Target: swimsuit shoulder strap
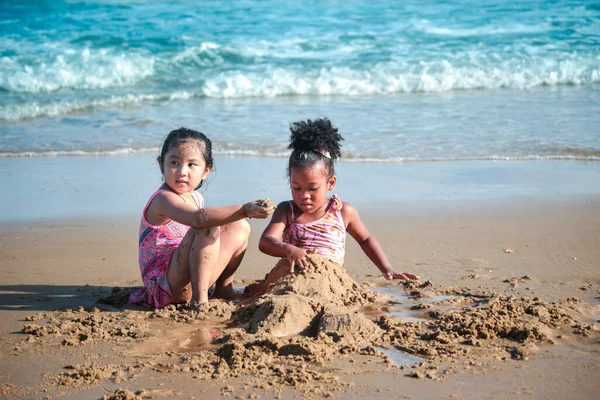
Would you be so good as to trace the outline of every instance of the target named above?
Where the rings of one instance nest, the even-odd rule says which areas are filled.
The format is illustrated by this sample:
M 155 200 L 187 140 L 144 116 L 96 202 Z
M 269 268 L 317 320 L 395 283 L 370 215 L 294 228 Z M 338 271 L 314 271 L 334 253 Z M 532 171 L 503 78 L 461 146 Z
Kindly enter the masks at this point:
M 290 199 L 289 204 L 291 215 L 291 221 L 294 221 L 295 217 L 294 212 L 294 203 L 292 199 L 291 201 Z

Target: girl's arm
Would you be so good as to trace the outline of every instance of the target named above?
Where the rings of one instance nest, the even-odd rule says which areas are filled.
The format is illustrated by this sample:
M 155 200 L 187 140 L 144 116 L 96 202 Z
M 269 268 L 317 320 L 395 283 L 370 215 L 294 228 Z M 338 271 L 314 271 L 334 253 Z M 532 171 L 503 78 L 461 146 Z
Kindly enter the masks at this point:
M 198 209 L 197 206 L 187 203 L 178 195 L 172 192 L 165 191 L 156 195 L 147 210 L 146 214 L 146 218 L 152 225 L 161 225 L 166 223 L 171 220 L 196 228 L 210 228 L 230 223 L 245 218 L 265 218 L 269 216 L 272 211 L 272 208 L 260 206 L 255 201 L 240 205 L 217 207 L 209 207 Z
M 343 202 L 342 215 L 346 224 L 346 230 L 357 242 L 367 257 L 375 264 L 382 274 L 385 279 L 418 280 L 419 276 L 409 273 L 400 273 L 396 272 L 390 263 L 376 238 L 370 234 L 366 227 L 361 220 L 359 215 L 356 209 L 348 203 Z
M 278 205 L 273 214 L 271 220 L 263 232 L 259 241 L 259 250 L 268 255 L 283 258 L 287 258 L 290 263 L 290 272 L 293 273 L 295 264 L 302 270 L 306 266 L 307 262 L 306 256 L 307 254 L 306 250 L 297 247 L 283 242 L 282 237 L 284 231 L 288 224 L 287 217 L 289 210 L 289 202 L 283 202 Z

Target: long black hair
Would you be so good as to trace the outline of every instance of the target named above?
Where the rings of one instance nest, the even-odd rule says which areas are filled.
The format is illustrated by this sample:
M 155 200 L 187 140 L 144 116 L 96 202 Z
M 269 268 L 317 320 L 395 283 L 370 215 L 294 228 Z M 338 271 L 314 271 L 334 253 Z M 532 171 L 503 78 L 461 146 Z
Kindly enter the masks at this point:
M 344 139 L 338 132 L 337 128 L 333 127 L 329 119 L 324 118 L 322 119 L 301 121 L 295 122 L 290 125 L 290 142 L 288 149 L 292 150 L 289 160 L 288 167 L 288 177 L 291 177 L 291 170 L 297 168 L 309 168 L 318 162 L 324 162 L 329 179 L 335 174 L 334 167 L 334 161 L 341 157 L 341 143 Z

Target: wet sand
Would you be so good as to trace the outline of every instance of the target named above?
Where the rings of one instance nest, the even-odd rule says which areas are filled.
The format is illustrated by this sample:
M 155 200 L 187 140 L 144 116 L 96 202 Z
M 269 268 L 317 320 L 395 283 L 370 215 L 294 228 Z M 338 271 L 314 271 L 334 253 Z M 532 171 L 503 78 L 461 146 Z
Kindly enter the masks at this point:
M 421 281 L 409 284 L 384 281 L 350 238 L 344 269 L 317 261 L 313 271 L 295 278 L 281 274 L 271 286 L 247 294 L 241 304 L 214 300 L 201 319 L 176 306 L 160 311 L 120 305 L 123 293 L 140 284 L 137 265 L 137 217 L 22 222 L 4 226 L 0 236 L 1 285 L 0 290 L 0 368 L 3 398 L 140 398 L 147 397 L 214 398 L 410 398 L 414 399 L 485 398 L 594 399 L 600 388 L 600 268 L 600 198 L 593 196 L 546 197 L 543 201 L 517 197 L 496 201 L 433 202 L 418 212 L 404 208 L 401 203 L 385 202 L 358 209 L 371 232 L 378 238 L 395 268 L 421 275 Z M 236 277 L 237 288 L 256 287 L 278 261 L 259 253 L 255 245 L 266 221 L 250 221 L 253 228 L 248 253 Z

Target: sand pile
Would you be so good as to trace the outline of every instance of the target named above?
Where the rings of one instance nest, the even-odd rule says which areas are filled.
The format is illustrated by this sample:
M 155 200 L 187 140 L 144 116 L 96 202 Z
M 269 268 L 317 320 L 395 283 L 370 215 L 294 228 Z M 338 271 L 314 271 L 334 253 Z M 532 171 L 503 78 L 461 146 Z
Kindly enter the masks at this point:
M 109 394 L 102 397 L 102 400 L 134 400 L 151 399 L 163 396 L 170 397 L 176 396 L 180 394 L 178 391 L 172 390 L 149 390 L 145 389 L 134 392 L 126 389 L 118 389 L 113 392 Z
M 30 338 L 26 343 L 84 346 L 95 341 L 128 345 L 121 348 L 129 365 L 76 366 L 63 373 L 49 375 L 48 381 L 57 386 L 97 385 L 104 381 L 134 380 L 140 371 L 176 374 L 212 381 L 237 377 L 257 388 L 278 391 L 284 386 L 291 386 L 308 394 L 327 395 L 346 386 L 332 371 L 331 365 L 336 359 L 361 355 L 373 358 L 391 368 L 397 367 L 381 349 L 394 349 L 420 357 L 423 361 L 412 365 L 407 376 L 441 379 L 443 374 L 434 372 L 440 363 L 490 358 L 525 359 L 543 343 L 555 343 L 567 335 L 598 338 L 598 332 L 578 318 L 590 307 L 575 299 L 546 303 L 537 298 L 511 297 L 495 294 L 475 293 L 459 288 L 445 288 L 430 282 L 405 284 L 389 283 L 394 290 L 406 293 L 417 303 L 410 308 L 423 313 L 421 321 L 409 322 L 394 319 L 384 311 L 400 306 L 401 302 L 361 287 L 341 267 L 318 256 L 310 256 L 310 266 L 302 273 L 290 274 L 287 262 L 282 261 L 261 281 L 247 287 L 241 304 L 212 300 L 199 318 L 182 306 L 170 306 L 162 310 L 147 311 L 136 308 L 107 312 L 96 308 L 49 312 L 30 317 L 22 329 Z M 220 324 L 219 331 L 195 347 L 190 345 L 190 337 L 197 334 L 207 323 Z M 136 344 L 144 349 L 143 359 L 132 358 Z M 113 398 L 134 398 L 132 392 L 113 392 Z M 429 300 L 441 294 L 456 295 L 437 303 Z M 160 343 L 160 350 L 154 350 L 147 343 Z M 360 311 L 370 309 L 369 317 Z M 120 295 L 120 289 L 112 294 Z
M 115 313 L 106 313 L 97 308 L 86 310 L 82 307 L 73 310 L 57 311 L 38 314 L 27 318 L 28 321 L 43 321 L 44 325 L 27 323 L 23 327 L 22 332 L 30 335 L 30 341 L 48 335 L 62 339 L 60 343 L 64 346 L 77 346 L 97 340 L 106 340 L 116 342 L 129 339 L 141 339 L 150 336 L 147 325 L 136 316 L 132 316 L 130 312 L 123 315 Z
M 281 260 L 263 281 L 248 286 L 244 293 L 245 304 L 249 305 L 241 307 L 237 315 L 238 322 L 247 323 L 248 333 L 265 333 L 277 337 L 287 337 L 299 334 L 316 337 L 323 334 L 333 337 L 337 342 L 343 338 L 350 341 L 363 340 L 370 341 L 381 334 L 380 329 L 371 321 L 358 312 L 357 306 L 375 303 L 381 303 L 386 300 L 383 296 L 362 288 L 346 273 L 342 266 L 327 260 L 317 255 L 311 255 L 309 259 L 309 266 L 301 273 L 290 274 L 288 260 Z
M 309 264 L 305 270 L 301 272 L 296 270 L 295 274 L 290 274 L 288 261 L 283 259 L 268 273 L 262 281 L 247 286 L 244 292 L 244 298 L 246 302 L 254 300 L 263 295 L 281 295 L 289 293 L 313 299 L 322 303 L 344 306 L 350 306 L 366 304 L 380 301 L 382 296 L 360 287 L 346 272 L 342 266 L 317 255 L 308 255 Z
M 381 340 L 397 348 L 409 353 L 426 357 L 429 363 L 463 355 L 491 357 L 511 357 L 517 359 L 521 359 L 535 351 L 538 344 L 545 343 L 554 344 L 562 335 L 569 334 L 588 336 L 593 332 L 591 325 L 581 324 L 576 319 L 586 307 L 575 298 L 555 303 L 546 303 L 537 298 L 512 297 L 495 294 L 486 299 L 470 298 L 462 307 L 449 311 L 429 309 L 426 313 L 428 321 L 409 324 L 396 321 L 387 316 L 382 316 L 376 321 L 385 333 Z

